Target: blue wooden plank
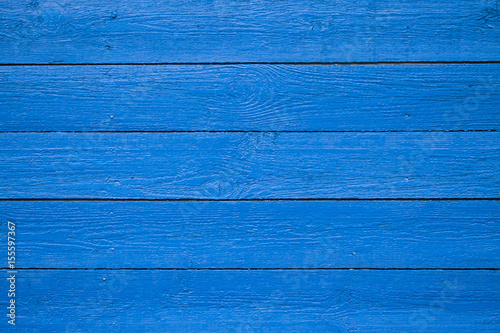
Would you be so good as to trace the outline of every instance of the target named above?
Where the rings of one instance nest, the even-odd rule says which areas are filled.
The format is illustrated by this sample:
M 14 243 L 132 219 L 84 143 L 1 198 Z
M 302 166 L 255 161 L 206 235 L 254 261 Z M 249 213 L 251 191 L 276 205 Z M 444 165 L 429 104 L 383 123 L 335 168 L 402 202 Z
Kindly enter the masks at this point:
M 18 317 L 15 331 L 28 332 L 236 332 L 351 332 L 355 331 L 386 332 L 478 332 L 495 332 L 499 330 L 500 303 L 499 272 L 495 271 L 20 271 L 17 276 Z M 5 290 L 7 279 L 1 279 L 1 287 Z M 2 319 L 0 326 L 3 330 L 8 324 Z
M 497 198 L 500 189 L 499 168 L 500 132 L 473 132 L 427 133 L 6 133 L 0 134 L 0 189 L 2 198 L 148 198 L 152 199 L 171 198 L 248 199 L 261 198 Z
M 481 65 L 311 66 L 244 65 L 234 66 L 55 66 L 0 67 L 0 131 L 181 131 L 186 130 L 323 131 L 489 130 L 500 130 L 500 64 Z
M 372 201 L 368 202 L 338 201 L 277 201 L 273 202 L 0 202 L 0 215 L 3 223 L 10 220 L 17 225 L 17 267 L 33 268 L 306 268 L 500 268 L 500 201 Z M 0 233 L 0 243 L 7 243 L 7 233 Z
M 500 38 L 498 0 L 454 0 L 446 1 L 428 0 L 412 1 L 408 0 L 362 1 L 339 0 L 315 1 L 231 1 L 227 0 L 177 1 L 140 0 L 132 2 L 118 2 L 113 0 L 51 1 L 45 0 L 35 1 L 22 0 L 18 1 L 3 1 L 0 5 L 0 63 L 43 63 L 176 62 L 218 62 L 237 61 L 242 62 L 379 61 L 465 61 L 500 60 Z

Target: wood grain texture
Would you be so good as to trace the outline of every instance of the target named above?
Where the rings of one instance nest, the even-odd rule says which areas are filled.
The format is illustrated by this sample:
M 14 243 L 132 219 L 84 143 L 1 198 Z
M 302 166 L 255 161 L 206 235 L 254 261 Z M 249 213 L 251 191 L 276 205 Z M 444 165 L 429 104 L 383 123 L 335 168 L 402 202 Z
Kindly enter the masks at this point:
M 198 332 L 302 332 L 306 331 L 327 332 L 381 331 L 400 332 L 441 332 L 445 331 L 466 332 L 495 332 L 499 330 L 500 292 L 496 287 L 500 274 L 496 271 L 22 271 L 18 273 L 19 317 L 16 329 L 26 332 Z M 1 279 L 0 287 L 7 288 L 7 279 Z M 0 322 L 1 328 L 7 325 L 5 320 Z
M 363 202 L 343 201 L 278 201 L 274 202 L 0 202 L 0 214 L 3 223 L 13 221 L 17 226 L 17 266 L 27 268 L 495 268 L 500 266 L 500 201 L 416 201 Z M 7 234 L 1 233 L 0 241 L 7 243 Z
M 0 63 L 52 63 L 203 62 L 233 62 L 402 61 L 467 61 L 500 60 L 500 28 L 498 0 L 455 0 L 445 1 L 429 0 L 413 1 L 409 0 L 361 1 L 339 0 L 317 1 L 225 1 L 161 1 L 143 0 L 131 2 L 120 2 L 108 0 L 84 0 L 77 2 L 65 0 L 45 0 L 35 1 L 23 0 L 19 1 L 5 1 L 0 4 Z
M 212 199 L 299 198 L 497 198 L 500 190 L 499 170 L 500 132 L 457 132 L 453 133 L 112 133 L 0 133 L 0 189 L 2 198 L 205 198 Z
M 54 66 L 0 67 L 0 131 L 191 131 L 195 130 L 318 131 L 500 130 L 500 64 L 478 65 L 314 66 L 253 65 L 225 66 Z
M 500 332 L 500 78 L 500 2 L 496 0 L 314 0 L 310 1 L 218 0 L 141 0 L 130 2 L 103 0 L 24 0 L 0 2 L 0 228 L 0 243 L 7 246 L 7 220 L 16 222 L 16 332 Z M 4 257 L 0 302 L 6 312 L 8 283 Z M 11 330 L 4 315 L 0 331 Z

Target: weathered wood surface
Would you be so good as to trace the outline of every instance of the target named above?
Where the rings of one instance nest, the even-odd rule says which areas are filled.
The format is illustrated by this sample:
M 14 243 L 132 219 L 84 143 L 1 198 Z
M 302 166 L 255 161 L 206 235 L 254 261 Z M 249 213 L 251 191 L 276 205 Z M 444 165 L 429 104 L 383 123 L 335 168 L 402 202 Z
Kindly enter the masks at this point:
M 455 0 L 445 1 L 429 0 L 411 1 L 407 0 L 363 1 L 338 0 L 318 1 L 230 1 L 226 0 L 216 1 L 160 1 L 142 0 L 131 2 L 120 2 L 108 0 L 84 0 L 76 2 L 66 0 L 4 1 L 0 4 L 0 63 L 119 63 L 176 62 L 298 62 L 437 61 L 467 61 L 500 60 L 500 26 L 498 0 Z
M 210 332 L 230 331 L 235 332 L 301 332 L 310 331 L 333 332 L 372 331 L 405 332 L 471 332 L 475 331 L 494 332 L 499 330 L 500 293 L 497 287 L 500 274 L 496 271 L 48 271 L 19 271 L 18 278 L 19 321 L 24 332 Z M 1 279 L 1 286 L 5 291 L 7 279 Z M 0 327 L 6 328 L 6 320 L 1 320 Z
M 30 332 L 500 332 L 499 260 L 500 146 L 500 6 L 498 0 L 274 1 L 197 1 L 23 0 L 0 2 L 0 227 L 0 246 L 7 246 L 5 221 L 16 221 L 16 295 L 17 325 L 13 331 Z M 3 268 L 0 302 L 4 307 L 9 285 Z M 0 330 L 9 330 L 5 315 Z
M 0 67 L 0 131 L 242 131 L 439 131 L 462 130 L 500 130 L 500 64 L 482 64 L 477 65 L 410 65 L 342 66 L 259 65 L 203 66 L 44 66 Z
M 500 188 L 499 170 L 500 132 L 457 132 L 453 133 L 112 133 L 0 133 L 0 192 L 2 198 L 123 198 L 170 199 L 189 198 L 212 199 L 314 198 L 497 198 Z
M 34 201 L 30 202 L 0 202 L 0 214 L 4 227 L 7 220 L 17 224 L 18 266 L 28 268 L 280 268 L 495 268 L 500 266 L 500 201 L 293 201 L 247 202 L 61 202 Z M 0 235 L 0 241 L 7 242 L 7 233 Z

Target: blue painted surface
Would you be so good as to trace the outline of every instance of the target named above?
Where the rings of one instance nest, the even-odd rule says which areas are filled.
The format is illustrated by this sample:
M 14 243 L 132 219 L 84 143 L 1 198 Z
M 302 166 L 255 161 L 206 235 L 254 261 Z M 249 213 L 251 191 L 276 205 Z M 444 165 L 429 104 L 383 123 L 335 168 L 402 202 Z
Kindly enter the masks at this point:
M 494 332 L 498 324 L 496 315 L 500 310 L 500 291 L 495 287 L 500 277 L 499 272 L 488 271 L 240 271 L 60 271 L 39 270 L 18 273 L 19 296 L 23 325 L 21 332 L 186 332 L 218 332 L 222 331 L 241 332 L 285 331 L 296 332 L 347 332 L 355 330 L 376 332 L 427 331 L 435 332 L 452 331 L 479 331 Z M 6 284 L 3 278 L 0 287 L 5 288 Z
M 275 1 L 255 0 L 245 1 L 181 0 L 165 1 L 139 0 L 132 2 L 118 2 L 114 0 L 82 0 L 76 3 L 68 0 L 4 1 L 0 4 L 0 28 L 3 37 L 0 41 L 0 63 L 117 63 L 186 62 L 309 62 L 321 61 L 346 62 L 381 61 L 469 61 L 500 60 L 500 23 L 498 19 L 498 0 L 419 0 L 354 1 L 350 0 Z
M 341 201 L 285 201 L 263 202 L 241 201 L 215 202 L 150 202 L 83 202 L 79 201 L 31 202 L 0 202 L 0 210 L 4 219 L 22 221 L 22 232 L 19 241 L 18 255 L 24 267 L 67 268 L 194 268 L 198 269 L 209 268 L 362 268 L 495 268 L 500 266 L 500 201 Z M 0 241 L 6 241 L 5 235 L 0 235 Z
M 11 157 L 0 161 L 0 198 L 64 198 L 193 199 L 235 199 L 382 198 L 496 198 L 500 190 L 500 132 L 456 132 L 380 133 L 7 133 L 0 134 L 0 152 Z
M 16 223 L 16 327 L 0 311 L 0 331 L 47 332 L 500 332 L 500 162 L 500 6 L 494 0 L 286 1 L 143 1 L 127 2 L 84 0 L 79 2 L 42 0 L 38 1 L 3 1 L 0 6 L 0 250 L 7 254 L 9 221 Z M 7 256 L 1 259 L 0 301 L 7 314 Z
M 484 64 L 422 65 L 396 66 L 379 65 L 369 66 L 237 65 L 219 66 L 42 66 L 0 67 L 0 131 L 176 131 L 197 130 L 228 131 L 404 131 L 499 130 L 500 64 Z

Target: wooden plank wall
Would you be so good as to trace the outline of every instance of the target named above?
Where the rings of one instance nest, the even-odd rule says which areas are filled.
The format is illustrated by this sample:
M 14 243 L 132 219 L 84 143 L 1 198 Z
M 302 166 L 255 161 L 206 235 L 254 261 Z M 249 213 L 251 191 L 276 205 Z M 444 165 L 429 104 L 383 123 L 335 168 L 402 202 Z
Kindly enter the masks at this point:
M 500 330 L 500 3 L 493 0 L 382 0 L 241 1 L 219 0 L 183 1 L 11 0 L 0 2 L 0 246 L 7 252 L 8 222 L 16 223 L 16 327 L 1 319 L 0 330 L 28 332 L 495 332 Z M 8 303 L 9 280 L 1 278 L 2 307 Z M 8 270 L 6 255 L 0 265 L 5 278 Z

